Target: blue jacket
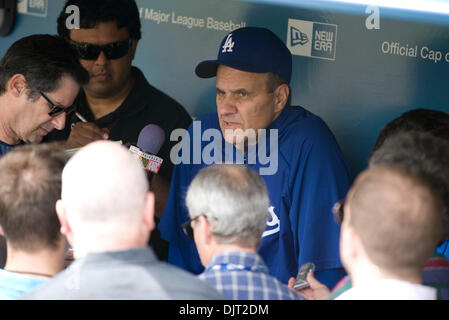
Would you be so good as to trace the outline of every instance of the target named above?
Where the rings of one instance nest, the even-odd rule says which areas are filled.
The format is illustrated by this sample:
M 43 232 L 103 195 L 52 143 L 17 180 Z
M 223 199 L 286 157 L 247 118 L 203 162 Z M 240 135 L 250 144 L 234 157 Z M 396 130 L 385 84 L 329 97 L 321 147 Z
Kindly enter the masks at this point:
M 316 266 L 316 277 L 331 288 L 344 274 L 339 257 L 339 226 L 335 223 L 331 210 L 335 202 L 345 197 L 352 181 L 350 170 L 333 135 L 327 126 L 320 118 L 301 107 L 286 107 L 276 120 L 267 129 L 278 130 L 278 149 L 271 148 L 271 156 L 275 153 L 277 160 L 277 169 L 275 174 L 262 176 L 266 183 L 269 194 L 271 219 L 268 223 L 258 252 L 262 257 L 269 268 L 270 274 L 287 284 L 288 279 L 295 276 L 300 265 L 307 262 L 313 262 Z M 211 113 L 198 118 L 190 127 L 182 142 L 182 148 L 178 155 L 190 160 L 175 166 L 172 178 L 169 198 L 159 226 L 162 237 L 170 243 L 169 262 L 197 274 L 203 271 L 194 243 L 183 234 L 181 226 L 189 217 L 185 202 L 186 191 L 191 181 L 200 169 L 211 164 L 204 161 L 204 155 L 210 153 L 216 157 L 221 150 L 221 158 L 228 162 L 231 158 L 236 162 L 240 154 L 233 146 L 226 143 L 222 137 L 216 138 L 215 145 L 222 146 L 212 151 L 211 142 L 213 138 L 204 136 L 201 142 L 197 139 L 209 129 L 220 129 L 217 113 Z M 261 173 L 261 169 L 266 169 L 271 165 L 258 156 L 257 161 L 251 161 L 251 150 L 243 160 L 247 166 Z M 269 137 L 267 145 L 273 146 L 275 141 Z M 197 154 L 203 152 L 201 159 Z M 187 150 L 189 154 L 181 154 Z

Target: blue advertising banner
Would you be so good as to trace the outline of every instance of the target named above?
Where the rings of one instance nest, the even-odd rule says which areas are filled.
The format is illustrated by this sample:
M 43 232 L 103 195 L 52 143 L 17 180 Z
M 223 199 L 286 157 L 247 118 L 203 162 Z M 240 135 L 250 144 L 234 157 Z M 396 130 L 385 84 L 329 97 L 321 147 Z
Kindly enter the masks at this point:
M 215 110 L 215 79 L 201 79 L 195 76 L 194 69 L 200 61 L 216 57 L 219 45 L 227 33 L 242 26 L 264 26 L 276 33 L 286 44 L 293 54 L 293 75 L 291 84 L 293 104 L 301 105 L 324 119 L 335 135 L 354 172 L 358 172 L 365 168 L 368 156 L 380 129 L 389 121 L 408 110 L 416 108 L 429 108 L 449 112 L 449 106 L 449 3 L 439 0 L 415 1 L 407 7 L 394 8 L 391 4 L 395 1 L 372 1 L 370 6 L 363 1 L 279 0 L 189 0 L 185 1 L 169 0 L 137 0 L 143 28 L 143 37 L 139 44 L 134 64 L 140 68 L 152 84 L 180 102 L 194 117 Z M 0 57 L 4 54 L 9 46 L 17 39 L 35 33 L 56 33 L 56 19 L 64 4 L 64 0 L 20 0 L 19 5 L 19 17 L 14 32 L 8 36 L 0 39 Z

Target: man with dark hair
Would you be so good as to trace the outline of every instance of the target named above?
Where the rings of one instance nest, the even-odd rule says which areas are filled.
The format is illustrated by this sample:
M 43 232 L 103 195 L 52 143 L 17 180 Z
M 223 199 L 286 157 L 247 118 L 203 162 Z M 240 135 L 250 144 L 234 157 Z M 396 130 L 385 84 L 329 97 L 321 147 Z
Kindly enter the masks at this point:
M 28 143 L 38 143 L 42 141 L 43 137 L 54 129 L 61 130 L 65 127 L 65 114 L 73 111 L 72 105 L 81 85 L 88 81 L 88 74 L 78 61 L 76 52 L 60 37 L 48 35 L 33 35 L 16 41 L 8 50 L 0 62 L 0 158 L 19 144 Z M 0 236 L 0 267 L 4 265 L 6 252 L 4 238 Z
M 165 140 L 158 154 L 164 161 L 158 174 L 153 176 L 151 182 L 152 188 L 156 195 L 156 220 L 161 217 L 167 198 L 173 165 L 170 161 L 170 151 L 175 142 L 170 142 L 170 134 L 175 129 L 188 127 L 192 119 L 183 107 L 173 99 L 149 84 L 142 72 L 132 64 L 141 35 L 141 27 L 139 11 L 134 0 L 68 0 L 64 6 L 58 19 L 58 33 L 72 44 L 78 52 L 81 64 L 86 68 L 90 76 L 90 82 L 84 86 L 75 103 L 80 114 L 87 122 L 82 122 L 75 114 L 67 117 L 68 124 L 63 132 L 48 136 L 49 140 L 66 140 L 66 148 L 81 147 L 93 141 L 108 138 L 112 140 L 135 144 L 142 129 L 150 123 L 160 126 L 165 131 Z M 80 14 L 80 29 L 66 29 L 66 21 L 70 14 L 65 12 L 68 6 L 78 6 Z M 154 232 L 152 237 L 158 256 L 166 260 L 166 245 L 161 242 L 157 232 Z
M 12 45 L 0 62 L 0 157 L 20 143 L 38 143 L 42 141 L 43 137 L 54 129 L 62 130 L 65 125 L 65 114 L 73 111 L 72 105 L 81 85 L 88 81 L 88 74 L 82 67 L 77 59 L 77 53 L 62 38 L 48 35 L 33 35 L 19 40 Z
M 64 151 L 54 144 L 19 146 L 0 159 L 0 231 L 6 237 L 8 253 L 5 269 L 0 271 L 0 299 L 13 299 L 41 284 L 62 270 L 67 244 L 65 237 L 60 233 L 60 224 L 55 209 L 55 205 L 60 196 L 61 190 L 61 174 L 68 157 Z
M 271 215 L 258 250 L 267 265 L 271 274 L 286 284 L 290 276 L 295 276 L 300 265 L 309 262 L 315 263 L 318 277 L 331 287 L 345 274 L 340 262 L 338 250 L 339 227 L 333 221 L 331 211 L 332 205 L 346 194 L 352 179 L 351 173 L 335 138 L 323 120 L 306 109 L 289 105 L 292 64 L 291 53 L 279 37 L 266 28 L 248 27 L 238 29 L 225 36 L 218 50 L 218 59 L 201 62 L 196 69 L 196 74 L 202 78 L 216 77 L 216 94 L 217 112 L 201 116 L 189 129 L 180 145 L 182 155 L 178 155 L 171 185 L 170 196 L 160 224 L 161 235 L 170 242 L 169 261 L 192 272 L 200 273 L 203 269 L 194 244 L 183 235 L 180 225 L 189 219 L 184 203 L 186 189 L 199 170 L 214 163 L 233 163 L 244 164 L 261 174 L 268 188 L 270 203 L 267 209 Z
M 442 136 L 449 140 L 449 122 L 449 114 L 442 111 L 421 108 L 408 111 L 404 113 L 384 126 L 380 132 L 371 153 L 374 153 L 383 143 L 388 137 L 400 132 L 411 131 L 415 130 L 416 131 L 428 132 L 432 133 L 436 136 Z M 441 128 L 445 128 L 446 130 L 441 130 Z

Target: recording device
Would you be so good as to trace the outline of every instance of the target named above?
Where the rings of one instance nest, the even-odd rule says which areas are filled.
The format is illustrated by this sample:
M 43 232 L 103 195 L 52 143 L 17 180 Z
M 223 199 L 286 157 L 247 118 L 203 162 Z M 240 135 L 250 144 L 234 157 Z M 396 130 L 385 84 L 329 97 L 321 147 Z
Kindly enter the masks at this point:
M 0 36 L 7 36 L 12 30 L 14 26 L 16 21 L 17 11 L 17 0 L 0 0 Z
M 294 289 L 299 290 L 300 290 L 310 285 L 308 283 L 306 280 L 307 274 L 310 272 L 314 272 L 315 268 L 315 266 L 313 263 L 309 262 L 304 264 L 300 267 L 299 271 L 296 277 L 296 280 L 294 285 Z
M 149 124 L 142 129 L 138 137 L 137 146 L 130 145 L 129 150 L 142 163 L 142 167 L 147 171 L 151 173 L 157 174 L 162 166 L 163 159 L 157 156 L 157 154 L 161 148 L 164 143 L 165 139 L 165 133 L 162 128 L 158 126 L 153 124 Z

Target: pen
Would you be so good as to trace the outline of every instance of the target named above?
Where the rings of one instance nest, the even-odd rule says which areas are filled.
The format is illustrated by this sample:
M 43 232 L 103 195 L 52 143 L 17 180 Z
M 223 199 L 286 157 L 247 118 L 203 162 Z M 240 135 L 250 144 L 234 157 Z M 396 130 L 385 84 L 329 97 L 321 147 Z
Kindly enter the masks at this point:
M 80 113 L 76 112 L 75 111 L 75 115 L 84 123 L 87 123 L 88 122 Z M 105 140 L 109 139 L 109 134 L 105 133 L 103 133 L 103 139 Z
M 76 112 L 75 111 L 75 115 L 83 122 L 86 123 L 88 122 L 80 113 Z

